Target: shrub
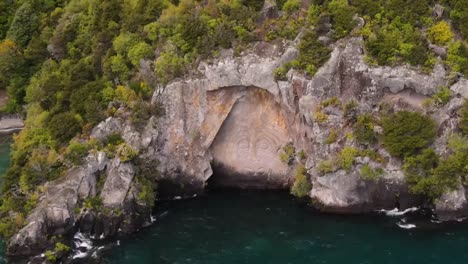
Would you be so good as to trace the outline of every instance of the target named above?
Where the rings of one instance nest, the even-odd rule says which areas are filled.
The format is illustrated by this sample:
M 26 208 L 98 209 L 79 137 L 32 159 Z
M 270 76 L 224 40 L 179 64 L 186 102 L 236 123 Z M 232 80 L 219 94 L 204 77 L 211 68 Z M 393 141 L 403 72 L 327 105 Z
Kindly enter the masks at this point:
M 454 42 L 453 42 L 448 45 L 446 62 L 450 67 L 453 72 L 458 72 L 462 73 L 466 76 L 468 76 L 468 45 L 464 42 L 460 41 L 456 41 Z
M 292 194 L 297 197 L 302 198 L 308 196 L 309 193 L 312 187 L 308 179 L 307 174 L 307 170 L 303 165 L 299 165 L 296 171 L 295 180 L 292 187 L 291 188 L 291 194 Z
M 89 145 L 85 143 L 81 143 L 76 141 L 72 141 L 68 146 L 65 152 L 65 158 L 72 162 L 72 164 L 77 165 L 81 164 L 83 160 L 84 157 L 88 154 L 89 146 Z
M 287 0 L 282 7 L 282 10 L 286 12 L 287 14 L 291 14 L 296 11 L 299 10 L 301 2 L 298 0 Z
M 295 153 L 295 148 L 293 144 L 291 143 L 289 143 L 284 146 L 283 145 L 282 151 L 280 154 L 280 160 L 285 163 L 289 164 L 293 161 Z
M 359 154 L 359 150 L 353 147 L 347 146 L 342 149 L 338 156 L 338 164 L 341 168 L 346 170 L 349 171 L 354 164 L 354 160 Z
M 154 71 L 159 83 L 166 85 L 170 81 L 178 77 L 181 77 L 184 73 L 185 68 L 186 64 L 185 60 L 177 55 L 176 53 L 172 51 L 162 52 L 155 62 L 155 69 Z
M 48 261 L 52 263 L 55 263 L 57 261 L 57 257 L 56 256 L 51 250 L 46 250 L 44 254 L 47 260 Z
M 360 175 L 361 179 L 366 180 L 376 180 L 380 177 L 381 177 L 384 172 L 382 168 L 373 169 L 372 167 L 367 164 L 366 164 L 362 166 L 360 170 Z
M 345 119 L 349 122 L 355 123 L 357 115 L 358 111 L 358 107 L 359 105 L 356 101 L 352 99 L 345 104 L 343 108 L 343 114 Z
M 58 242 L 55 244 L 55 248 L 54 251 L 58 253 L 65 253 L 70 251 L 70 247 L 60 242 Z
M 327 160 L 324 160 L 320 161 L 317 167 L 317 171 L 321 174 L 324 174 L 334 172 L 336 171 L 335 160 L 331 159 Z
M 465 1 L 459 0 L 461 1 L 446 1 L 450 3 L 452 3 L 451 4 L 453 8 L 450 13 L 450 17 L 453 22 L 455 26 L 460 32 L 465 39 L 468 38 L 468 3 Z
M 18 8 L 11 24 L 9 30 L 7 34 L 7 38 L 11 39 L 19 45 L 24 48 L 25 48 L 31 39 L 35 32 L 40 26 L 39 19 L 33 6 L 30 3 L 26 2 Z
M 360 156 L 364 157 L 368 157 L 372 160 L 379 163 L 385 163 L 386 161 L 384 157 L 374 150 L 372 149 L 367 148 L 365 149 L 360 151 Z
M 460 111 L 460 115 L 461 115 L 460 119 L 459 126 L 463 134 L 468 136 L 468 100 L 465 100 L 465 101 Z
M 437 105 L 442 106 L 448 103 L 451 97 L 451 91 L 448 87 L 444 86 L 445 87 L 441 87 L 439 91 L 437 93 L 432 96 L 432 98 Z
M 321 110 L 317 110 L 314 115 L 314 118 L 316 122 L 321 123 L 322 123 L 322 124 L 327 122 L 328 120 L 328 116 L 320 111 Z
M 338 134 L 337 133 L 333 127 L 330 131 L 330 132 L 325 141 L 326 144 L 331 144 L 335 142 L 336 142 Z
M 70 112 L 64 112 L 66 113 L 61 113 L 54 115 L 51 119 L 48 124 L 48 128 L 51 135 L 61 143 L 65 143 L 75 136 L 80 132 L 81 128 L 79 121 L 75 115 Z
M 140 60 L 153 57 L 154 52 L 152 47 L 148 44 L 144 42 L 140 42 L 131 48 L 130 49 L 128 53 L 128 57 L 131 63 L 135 66 L 139 66 L 140 62 Z
M 338 97 L 334 96 L 334 97 L 329 98 L 321 103 L 322 107 L 326 107 L 330 106 L 341 107 L 342 104 L 340 99 Z
M 311 31 L 307 31 L 304 35 L 298 47 L 299 51 L 299 55 L 296 62 L 294 64 L 296 68 L 306 71 L 310 76 L 314 75 L 320 66 L 321 66 L 329 59 L 331 51 L 328 47 L 319 41 L 317 36 L 315 32 Z
M 137 157 L 134 161 L 135 166 L 138 170 L 136 174 L 136 180 L 138 184 L 139 192 L 137 197 L 139 201 L 144 203 L 150 207 L 153 207 L 156 199 L 158 185 L 157 180 L 159 177 L 158 173 L 159 173 L 157 169 L 158 163 L 148 159 L 144 158 Z
M 426 34 L 429 40 L 433 43 L 440 46 L 444 46 L 454 38 L 454 35 L 450 28 L 450 26 L 447 22 L 443 21 L 440 21 L 432 26 L 427 30 Z
M 112 73 L 122 81 L 122 82 L 128 80 L 130 72 L 130 69 L 129 69 L 125 60 L 123 56 L 119 55 L 115 55 L 117 56 L 112 56 L 110 59 L 110 66 Z
M 305 154 L 304 150 L 300 150 L 297 154 L 300 159 L 301 160 L 305 160 L 307 157 L 306 152 Z
M 146 124 L 153 114 L 152 108 L 153 106 L 143 101 L 138 101 L 140 102 L 135 103 L 133 109 L 132 108 L 132 113 L 130 118 L 133 125 L 138 128 L 141 128 Z
M 126 143 L 121 143 L 117 149 L 117 154 L 121 161 L 123 162 L 127 162 L 132 160 L 136 157 L 138 153 Z
M 116 146 L 119 145 L 124 142 L 124 141 L 120 134 L 118 133 L 110 133 L 103 142 L 105 146 L 110 145 Z
M 87 198 L 84 202 L 84 207 L 88 209 L 93 210 L 99 211 L 102 209 L 102 205 L 103 206 L 101 197 L 97 196 L 91 198 Z
M 138 97 L 134 90 L 129 88 L 125 86 L 120 85 L 116 87 L 115 94 L 115 95 L 118 100 L 124 104 L 128 106 L 131 106 L 133 102 L 135 102 L 138 98 Z
M 371 114 L 366 114 L 358 116 L 354 131 L 354 136 L 358 142 L 365 144 L 371 144 L 376 143 L 377 139 L 374 132 L 373 118 Z
M 421 154 L 413 157 L 406 158 L 403 166 L 403 170 L 405 175 L 405 179 L 409 186 L 412 192 L 419 194 L 428 196 L 434 198 L 441 195 L 441 191 L 439 189 L 440 186 L 435 186 L 435 179 L 432 174 L 433 169 L 437 167 L 439 163 L 439 158 L 433 149 L 424 149 Z
M 147 178 L 149 177 L 140 177 L 142 176 L 136 178 L 139 183 L 141 188 L 137 198 L 141 201 L 148 205 L 151 209 L 153 207 L 156 199 L 156 193 L 157 183 L 153 180 Z
M 436 127 L 434 121 L 429 117 L 416 112 L 401 111 L 383 118 L 382 126 L 384 130 L 383 135 L 383 142 L 387 150 L 393 155 L 401 158 L 413 155 L 419 150 L 427 146 L 434 140 L 436 133 Z
M 439 198 L 445 191 L 456 189 L 460 184 L 462 179 L 466 179 L 467 171 L 465 162 L 468 160 L 468 147 L 463 151 L 458 151 L 444 160 L 439 160 L 437 156 L 429 151 L 425 152 L 414 159 L 410 158 L 405 162 L 404 169 L 406 178 L 410 185 L 412 192 L 423 195 L 432 200 Z
M 287 81 L 287 73 L 289 70 L 289 68 L 285 66 L 280 66 L 282 67 L 277 68 L 274 73 L 275 77 L 275 80 L 280 81 Z
M 349 5 L 347 0 L 331 0 L 328 5 L 328 9 L 331 15 L 335 36 L 336 38 L 340 38 L 345 36 L 350 33 L 353 28 L 355 27 L 356 23 L 353 19 L 353 16 L 355 11 L 353 7 Z

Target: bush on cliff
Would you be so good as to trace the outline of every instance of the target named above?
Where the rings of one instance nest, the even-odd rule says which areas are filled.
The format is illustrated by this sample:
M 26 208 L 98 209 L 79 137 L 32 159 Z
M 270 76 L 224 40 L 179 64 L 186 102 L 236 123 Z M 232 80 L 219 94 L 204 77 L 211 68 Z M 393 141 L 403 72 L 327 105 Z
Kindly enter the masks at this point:
M 376 143 L 377 139 L 374 132 L 374 122 L 373 117 L 369 114 L 366 114 L 358 116 L 357 121 L 355 125 L 354 132 L 354 136 L 359 143 L 366 144 L 371 144 Z
M 298 47 L 299 51 L 299 55 L 296 61 L 292 63 L 293 67 L 304 71 L 312 77 L 320 67 L 329 59 L 331 51 L 329 47 L 328 47 L 318 40 L 317 34 L 313 31 L 308 30 L 304 35 L 300 42 Z
M 448 23 L 444 21 L 440 21 L 432 26 L 427 30 L 426 34 L 429 40 L 433 43 L 440 46 L 444 46 L 454 38 L 454 35 Z
M 464 135 L 468 136 L 468 100 L 465 100 L 465 101 L 460 112 L 461 118 L 460 116 L 460 121 L 459 125 L 461 130 Z
M 308 196 L 309 193 L 312 187 L 309 181 L 308 177 L 307 170 L 304 165 L 300 164 L 296 170 L 295 180 L 292 187 L 291 188 L 291 194 L 292 194 L 297 197 L 302 198 Z
M 356 157 L 360 155 L 360 151 L 357 149 L 353 147 L 349 146 L 345 146 L 341 151 L 338 156 L 338 165 L 343 169 L 347 171 L 351 169 L 354 164 L 355 160 Z
M 416 112 L 401 111 L 387 116 L 383 118 L 382 126 L 384 130 L 383 135 L 383 142 L 386 149 L 393 155 L 402 158 L 411 156 L 421 149 L 432 143 L 436 135 L 436 129 L 435 122 L 427 116 Z
M 450 138 L 448 144 L 453 153 L 443 160 L 431 149 L 425 149 L 420 155 L 406 158 L 403 168 L 405 174 L 405 178 L 410 187 L 412 192 L 423 195 L 432 200 L 439 198 L 445 192 L 456 189 L 459 185 L 467 180 L 468 170 L 466 163 L 468 159 L 468 138 L 459 135 L 455 135 Z
M 366 164 L 365 164 L 361 167 L 360 172 L 360 178 L 364 180 L 372 181 L 376 181 L 377 180 L 382 176 L 384 172 L 382 168 L 372 168 L 370 165 Z

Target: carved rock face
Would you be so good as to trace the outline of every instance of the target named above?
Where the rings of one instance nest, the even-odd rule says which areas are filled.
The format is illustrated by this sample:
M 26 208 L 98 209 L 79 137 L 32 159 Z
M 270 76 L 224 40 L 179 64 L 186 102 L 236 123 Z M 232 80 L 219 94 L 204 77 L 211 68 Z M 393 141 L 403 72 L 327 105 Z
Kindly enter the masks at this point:
M 272 95 L 265 91 L 257 88 L 249 88 L 243 97 L 238 100 L 224 122 L 211 147 L 215 173 L 212 182 L 216 185 L 246 188 L 279 188 L 287 186 L 289 179 L 288 166 L 279 159 L 281 148 L 287 143 L 289 136 L 288 126 L 286 122 L 286 118 L 279 104 L 274 101 Z

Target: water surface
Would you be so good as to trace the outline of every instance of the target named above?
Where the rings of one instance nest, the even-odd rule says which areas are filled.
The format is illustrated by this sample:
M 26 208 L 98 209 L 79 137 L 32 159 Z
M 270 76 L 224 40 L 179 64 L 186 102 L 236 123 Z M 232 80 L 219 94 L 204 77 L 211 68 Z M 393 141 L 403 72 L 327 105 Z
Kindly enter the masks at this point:
M 277 264 L 331 263 L 409 263 L 466 263 L 468 259 L 468 226 L 463 223 L 444 225 L 430 225 L 426 218 L 424 227 L 407 230 L 395 225 L 402 220 L 386 216 L 341 216 L 321 214 L 294 199 L 286 193 L 256 192 L 216 192 L 200 198 L 163 203 L 158 210 L 156 224 L 129 238 L 119 242 L 106 253 L 105 262 L 119 264 L 171 263 L 176 264 L 216 264 L 263 263 Z

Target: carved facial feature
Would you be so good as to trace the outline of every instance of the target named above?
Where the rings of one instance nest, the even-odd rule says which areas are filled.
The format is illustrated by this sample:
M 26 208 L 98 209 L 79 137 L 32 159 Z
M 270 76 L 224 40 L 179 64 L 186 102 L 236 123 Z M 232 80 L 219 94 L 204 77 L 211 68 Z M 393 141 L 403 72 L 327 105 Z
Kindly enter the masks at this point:
M 280 161 L 278 151 L 287 141 L 287 132 L 284 127 L 277 125 L 280 113 L 279 108 L 273 100 L 266 102 L 260 103 L 246 96 L 245 100 L 238 102 L 232 110 L 215 139 L 213 143 L 213 156 L 216 161 L 224 164 L 242 174 L 242 172 L 255 175 L 269 175 L 273 173 L 283 173 L 288 167 Z

